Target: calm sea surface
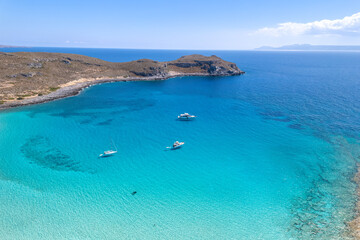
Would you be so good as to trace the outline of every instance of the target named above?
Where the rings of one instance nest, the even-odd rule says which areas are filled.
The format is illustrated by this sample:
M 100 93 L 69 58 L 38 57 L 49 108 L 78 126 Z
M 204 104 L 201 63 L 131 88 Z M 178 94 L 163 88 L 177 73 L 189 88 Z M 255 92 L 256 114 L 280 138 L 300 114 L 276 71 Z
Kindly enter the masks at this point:
M 8 110 L 0 112 L 0 239 L 282 239 L 345 239 L 349 236 L 346 223 L 354 217 L 356 184 L 352 181 L 360 154 L 360 53 L 330 52 L 262 52 L 240 51 L 183 51 L 49 48 L 15 48 L 0 51 L 44 51 L 76 53 L 118 62 L 147 58 L 162 61 L 175 59 L 185 54 L 198 53 L 208 55 L 214 54 L 237 64 L 247 74 L 233 77 L 186 77 L 154 82 L 109 83 L 88 88 L 78 96 L 38 105 Z M 97 155 L 112 147 L 111 138 L 117 147 L 118 155 L 100 160 Z M 176 122 L 176 116 L 184 111 L 199 116 L 192 122 Z M 175 151 L 164 151 L 176 140 L 185 141 L 185 147 Z

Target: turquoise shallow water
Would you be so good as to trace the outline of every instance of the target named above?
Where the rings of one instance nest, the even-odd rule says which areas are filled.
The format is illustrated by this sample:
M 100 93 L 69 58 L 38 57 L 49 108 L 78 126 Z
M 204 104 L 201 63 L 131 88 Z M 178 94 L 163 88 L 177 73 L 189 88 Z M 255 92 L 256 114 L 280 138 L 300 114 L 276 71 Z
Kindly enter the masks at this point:
M 244 76 L 224 77 L 185 77 L 156 82 L 135 82 L 103 84 L 86 89 L 78 96 L 39 105 L 4 111 L 0 115 L 0 234 L 3 239 L 347 239 L 349 235 L 346 223 L 354 217 L 355 185 L 352 181 L 359 155 L 359 113 L 360 73 L 356 66 L 360 59 L 360 54 L 350 53 L 206 52 L 202 54 L 216 54 L 234 63 L 247 72 Z M 169 60 L 190 52 L 178 51 L 87 49 L 20 49 L 82 53 L 112 61 L 124 61 L 145 57 L 160 60 Z M 96 157 L 111 145 L 111 138 L 116 143 L 119 153 L 113 157 L 102 159 Z M 199 118 L 191 122 L 176 121 L 176 116 L 183 112 L 195 113 Z M 186 141 L 182 150 L 164 151 L 175 140 Z

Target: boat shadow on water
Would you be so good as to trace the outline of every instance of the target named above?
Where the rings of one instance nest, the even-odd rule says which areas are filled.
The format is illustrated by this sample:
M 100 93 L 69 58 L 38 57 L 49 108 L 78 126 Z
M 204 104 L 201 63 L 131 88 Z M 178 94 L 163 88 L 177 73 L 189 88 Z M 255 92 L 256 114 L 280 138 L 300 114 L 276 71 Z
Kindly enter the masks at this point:
M 180 148 L 166 147 L 168 148 L 164 149 L 164 151 L 170 151 L 182 149 Z

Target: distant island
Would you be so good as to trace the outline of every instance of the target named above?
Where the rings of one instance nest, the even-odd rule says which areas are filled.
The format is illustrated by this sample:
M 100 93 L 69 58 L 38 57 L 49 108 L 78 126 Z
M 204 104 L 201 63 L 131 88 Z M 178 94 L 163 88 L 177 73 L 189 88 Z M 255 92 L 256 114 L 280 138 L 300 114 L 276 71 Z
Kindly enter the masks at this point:
M 279 47 L 263 46 L 259 48 L 257 48 L 254 50 L 271 51 L 281 50 L 288 51 L 360 51 L 360 46 L 355 46 L 357 45 L 352 46 L 338 45 L 321 45 L 301 44 L 295 44 L 291 45 L 287 45 Z
M 77 94 L 84 88 L 93 84 L 117 81 L 136 81 L 163 80 L 174 77 L 181 76 L 222 76 L 239 75 L 244 73 L 233 63 L 225 61 L 215 55 L 208 57 L 201 55 L 192 55 L 184 56 L 174 61 L 162 62 L 146 59 L 120 63 L 103 61 L 99 59 L 81 55 L 73 54 L 29 52 L 5 53 L 0 51 L 0 109 L 45 102 Z
M 18 46 L 4 45 L 0 45 L 0 48 L 28 48 L 30 47 Z

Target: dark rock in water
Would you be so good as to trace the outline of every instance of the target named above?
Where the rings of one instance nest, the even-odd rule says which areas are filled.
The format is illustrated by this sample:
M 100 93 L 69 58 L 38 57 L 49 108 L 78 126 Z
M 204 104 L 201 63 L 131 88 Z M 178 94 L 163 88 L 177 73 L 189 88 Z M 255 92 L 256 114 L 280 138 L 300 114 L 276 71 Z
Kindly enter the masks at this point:
M 303 129 L 302 125 L 300 124 L 292 124 L 288 125 L 288 127 L 294 129 L 299 130 Z
M 268 112 L 262 112 L 259 114 L 263 116 L 276 117 L 284 117 L 284 114 L 282 112 L 276 111 L 270 111 Z
M 264 112 L 258 113 L 266 120 L 271 120 L 281 122 L 291 122 L 292 119 L 291 118 L 286 116 L 282 113 L 277 111 L 272 111 L 274 112 Z
M 290 122 L 291 120 L 292 119 L 285 117 L 281 117 L 283 118 L 266 118 L 264 119 L 272 120 L 280 122 Z
M 86 119 L 82 121 L 81 120 L 80 124 L 88 124 L 92 122 L 92 120 L 90 119 Z
M 79 166 L 79 162 L 75 161 L 69 156 L 63 153 L 57 148 L 51 145 L 49 139 L 41 136 L 37 136 L 27 139 L 26 143 L 21 147 L 21 151 L 25 157 L 29 160 L 30 163 L 34 163 L 40 166 L 45 168 L 49 168 L 53 170 L 62 171 L 82 171 Z
M 102 122 L 97 123 L 96 125 L 100 126 L 111 125 L 111 124 L 113 120 L 114 119 L 110 119 L 106 120 Z
M 130 194 L 133 195 L 134 195 L 138 192 L 135 191 Z

